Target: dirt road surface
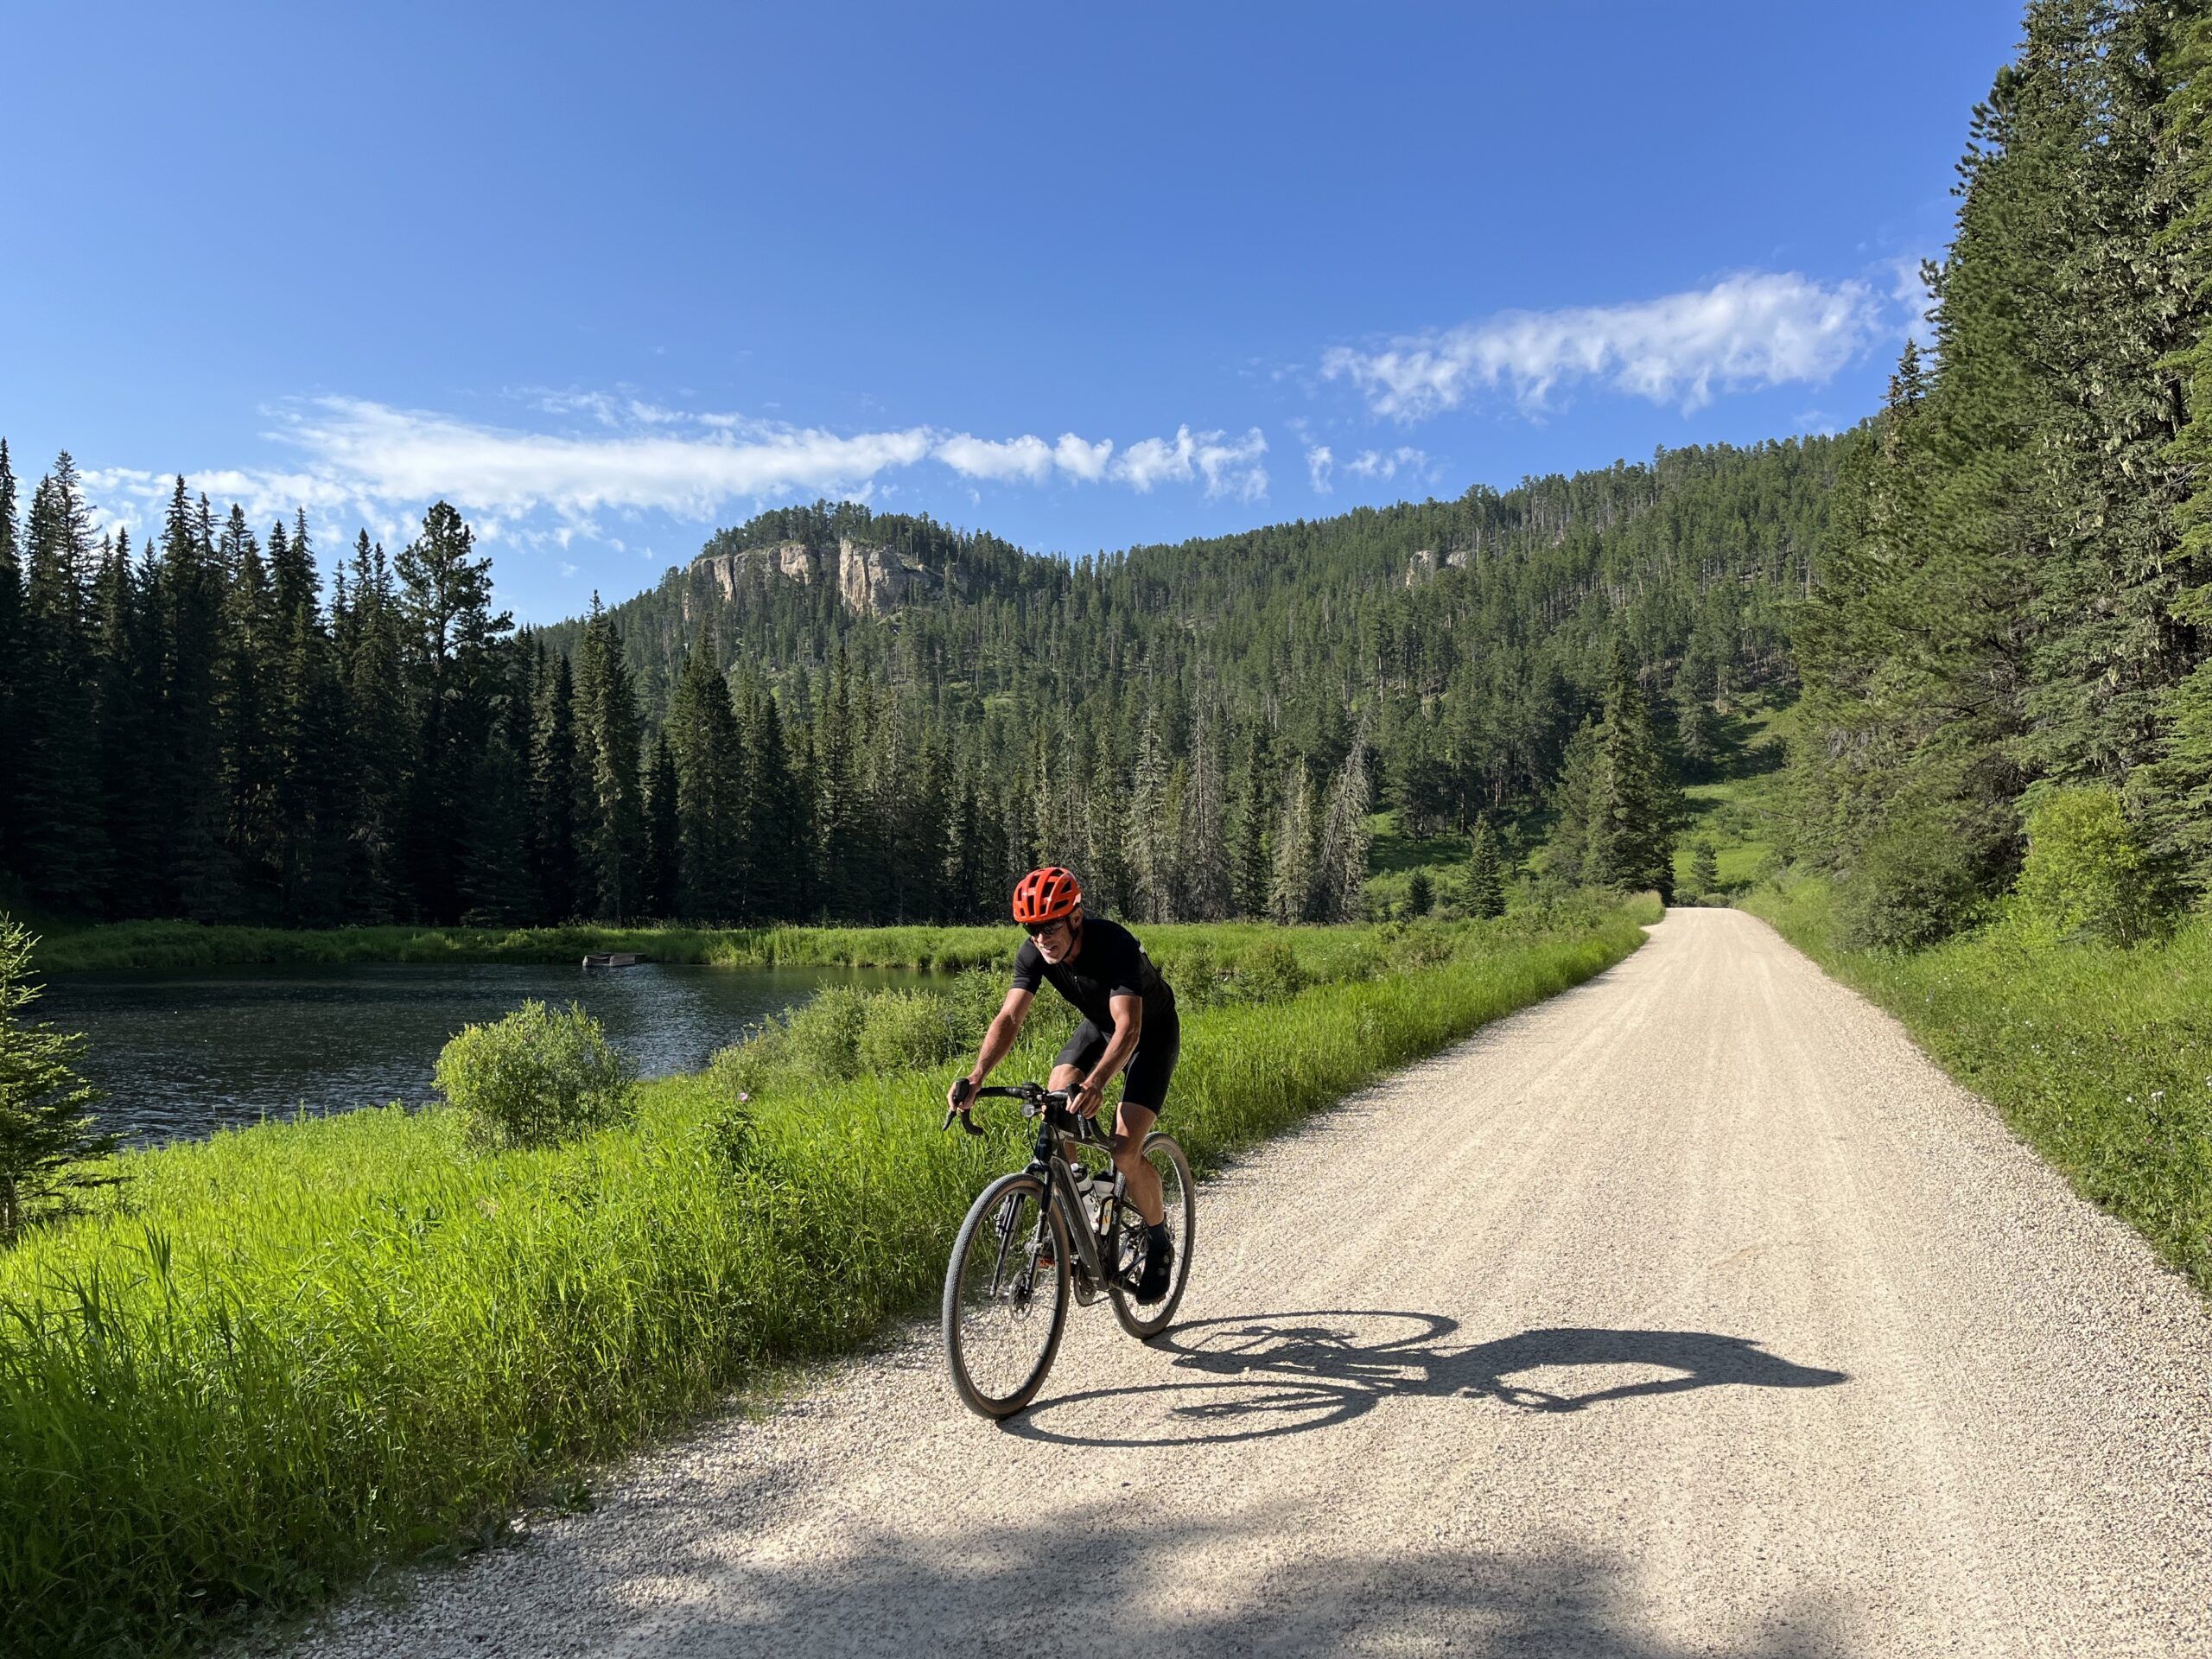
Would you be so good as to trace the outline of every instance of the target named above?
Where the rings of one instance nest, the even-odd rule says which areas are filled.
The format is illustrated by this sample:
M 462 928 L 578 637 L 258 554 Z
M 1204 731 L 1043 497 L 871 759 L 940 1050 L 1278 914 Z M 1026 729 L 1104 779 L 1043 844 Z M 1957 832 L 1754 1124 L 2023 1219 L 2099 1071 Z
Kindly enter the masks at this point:
M 1620 967 L 1364 1094 L 1202 1189 L 1195 1275 L 1177 1328 L 1150 1348 L 1122 1337 L 1104 1308 L 1079 1312 L 1039 1405 L 1003 1428 L 968 1415 L 944 1382 L 933 1328 L 809 1376 L 766 1418 L 731 1417 L 632 1465 L 593 1513 L 549 1523 L 529 1543 L 358 1596 L 309 1633 L 314 1655 L 1415 1654 L 1569 1656 L 2212 1655 L 2212 1320 L 2123 1225 L 2090 1209 L 1915 1050 L 1898 1028 L 1742 913 L 1678 910 Z

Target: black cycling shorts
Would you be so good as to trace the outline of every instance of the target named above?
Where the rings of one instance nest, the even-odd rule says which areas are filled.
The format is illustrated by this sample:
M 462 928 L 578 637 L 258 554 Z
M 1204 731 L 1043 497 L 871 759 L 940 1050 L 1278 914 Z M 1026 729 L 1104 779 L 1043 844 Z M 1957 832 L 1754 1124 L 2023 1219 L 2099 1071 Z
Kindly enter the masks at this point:
M 1165 1020 L 1147 1020 L 1141 1030 L 1137 1049 L 1125 1067 L 1122 1103 L 1159 1113 L 1179 1054 L 1179 1022 L 1172 1016 Z M 1084 1018 L 1058 1056 L 1056 1065 L 1074 1065 L 1087 1074 L 1103 1056 L 1112 1033 Z

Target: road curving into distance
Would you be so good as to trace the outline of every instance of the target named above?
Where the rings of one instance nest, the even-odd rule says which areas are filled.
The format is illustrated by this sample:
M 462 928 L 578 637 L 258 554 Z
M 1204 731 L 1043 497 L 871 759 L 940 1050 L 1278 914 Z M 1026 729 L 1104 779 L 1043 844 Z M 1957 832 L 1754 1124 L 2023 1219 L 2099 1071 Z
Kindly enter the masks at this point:
M 1122 1337 L 1104 1308 L 1079 1311 L 1039 1404 L 1004 1428 L 968 1415 L 945 1383 L 933 1328 L 917 1327 L 881 1352 L 811 1371 L 765 1416 L 732 1416 L 628 1467 L 594 1512 L 547 1524 L 530 1542 L 355 1598 L 311 1629 L 302 1652 L 388 1659 L 391 1654 L 1421 1653 L 1580 1656 L 2212 1655 L 2212 1319 L 2126 1228 L 2089 1207 L 1914 1049 L 1897 1027 L 1741 912 L 1676 910 L 1624 964 L 1326 1113 L 1201 1190 L 1199 1256 L 1179 1326 L 1149 1349 Z

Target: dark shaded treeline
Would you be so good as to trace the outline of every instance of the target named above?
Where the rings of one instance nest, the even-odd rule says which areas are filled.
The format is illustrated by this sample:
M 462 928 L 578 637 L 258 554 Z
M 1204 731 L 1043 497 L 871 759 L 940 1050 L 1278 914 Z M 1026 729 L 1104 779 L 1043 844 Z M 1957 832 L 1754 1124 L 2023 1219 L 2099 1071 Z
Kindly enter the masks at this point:
M 1935 353 L 1906 352 L 1868 443 L 1853 450 L 1838 493 L 1837 534 L 1794 631 L 1806 693 L 1792 766 L 1791 849 L 1800 861 L 1841 877 L 1853 936 L 1863 943 L 1916 944 L 1968 921 L 2019 869 L 2026 816 L 2064 789 L 2113 791 L 2156 867 L 2170 905 L 2212 886 L 2212 29 L 2204 4 L 2043 0 L 2028 7 L 2020 52 L 1974 114 L 1948 257 L 1933 269 Z
M 466 524 L 442 503 L 394 557 L 363 536 L 324 582 L 302 516 L 263 535 L 178 486 L 157 537 L 94 537 L 82 487 L 66 454 L 23 502 L 0 454 L 0 871 L 31 901 L 56 913 L 315 924 L 385 919 L 526 923 L 571 918 L 950 918 L 995 913 L 1014 874 L 1047 858 L 1076 863 L 1113 907 L 1136 917 L 1328 918 L 1359 913 L 1370 811 L 1388 804 L 1414 835 L 1538 806 L 1577 732 L 1601 715 L 1624 671 L 1692 766 L 1707 749 L 1715 700 L 1788 673 L 1781 607 L 1806 583 L 1844 440 L 1664 452 L 1649 463 L 1069 563 L 918 519 L 826 505 L 772 512 L 709 543 L 710 556 L 799 543 L 831 559 L 842 541 L 922 573 L 895 601 L 752 563 L 727 586 L 701 563 L 614 610 L 531 633 L 499 613 Z

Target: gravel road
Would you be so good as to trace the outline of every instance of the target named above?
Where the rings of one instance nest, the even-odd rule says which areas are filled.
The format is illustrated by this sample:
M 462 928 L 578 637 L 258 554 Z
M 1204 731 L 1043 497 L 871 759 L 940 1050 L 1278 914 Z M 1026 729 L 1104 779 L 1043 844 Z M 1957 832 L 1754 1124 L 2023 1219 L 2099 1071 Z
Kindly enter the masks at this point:
M 2212 1326 L 2202 1304 L 2121 1225 L 2084 1205 L 1877 1012 L 1740 912 L 1678 910 L 1620 967 L 1365 1093 L 1202 1189 L 1194 1279 L 1178 1327 L 1150 1348 L 1121 1337 L 1105 1308 L 1079 1311 L 1039 1404 L 1006 1428 L 969 1416 L 951 1398 L 931 1327 L 871 1355 L 810 1372 L 766 1416 L 731 1416 L 629 1466 L 594 1512 L 546 1524 L 527 1544 L 371 1590 L 313 1626 L 302 1651 L 388 1659 L 394 1654 L 1430 1653 L 1552 1656 L 2212 1655 Z

